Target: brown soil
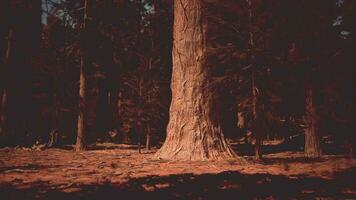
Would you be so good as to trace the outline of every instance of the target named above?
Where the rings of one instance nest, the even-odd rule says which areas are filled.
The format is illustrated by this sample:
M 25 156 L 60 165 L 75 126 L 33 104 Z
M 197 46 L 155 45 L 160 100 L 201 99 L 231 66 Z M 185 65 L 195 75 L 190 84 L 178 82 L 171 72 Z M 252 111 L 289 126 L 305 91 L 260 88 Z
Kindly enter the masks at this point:
M 252 161 L 252 157 L 247 157 L 216 162 L 171 162 L 164 160 L 154 160 L 150 158 L 156 150 L 145 151 L 140 155 L 135 146 L 111 144 L 98 144 L 94 149 L 79 153 L 69 149 L 55 149 L 39 150 L 19 148 L 6 148 L 0 149 L 0 197 L 4 196 L 11 199 L 116 199 L 128 195 L 133 199 L 139 198 L 158 199 L 221 199 L 229 197 L 236 199 L 277 199 L 356 199 L 356 160 L 345 158 L 341 156 L 325 156 L 318 160 L 304 159 L 302 152 L 286 152 L 266 155 L 263 161 L 257 163 Z

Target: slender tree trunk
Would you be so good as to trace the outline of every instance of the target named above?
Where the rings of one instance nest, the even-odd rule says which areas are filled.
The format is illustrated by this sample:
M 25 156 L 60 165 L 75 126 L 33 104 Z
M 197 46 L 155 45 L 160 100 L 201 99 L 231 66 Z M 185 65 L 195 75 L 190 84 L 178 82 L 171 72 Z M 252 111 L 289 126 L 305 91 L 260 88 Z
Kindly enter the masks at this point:
M 348 141 L 350 142 L 347 142 L 348 151 L 350 151 L 348 153 L 350 158 L 354 158 L 355 157 L 354 152 L 354 142 L 352 141 Z
M 237 118 L 237 127 L 239 131 L 239 133 L 243 135 L 244 137 L 244 144 L 248 144 L 249 143 L 249 139 L 247 133 L 247 126 L 246 128 L 244 113 L 240 111 L 239 112 L 239 107 L 238 105 Z
M 141 141 L 142 129 L 142 125 L 137 123 L 136 124 L 136 129 L 137 133 L 135 134 L 137 134 L 138 142 L 138 150 L 140 154 L 141 152 Z
M 306 126 L 305 135 L 305 155 L 308 157 L 320 157 L 322 153 L 320 145 L 320 140 L 317 128 L 317 118 L 315 110 L 313 103 L 313 87 L 311 82 L 308 82 L 306 86 L 306 105 L 305 122 Z
M 227 159 L 235 157 L 236 155 L 225 140 L 221 126 L 221 120 L 219 110 L 220 103 L 216 101 L 209 83 L 209 72 L 206 59 L 206 37 L 207 23 L 204 17 L 203 0 L 174 0 L 174 28 L 173 35 L 174 39 L 173 52 L 173 67 L 171 89 L 172 87 L 172 100 L 170 108 L 170 117 L 167 129 L 167 136 L 165 142 L 159 151 L 155 154 L 155 158 L 175 160 L 195 160 L 218 159 Z
M 5 136 L 5 132 L 6 118 L 7 102 L 7 91 L 5 87 L 3 90 L 1 101 L 1 105 L 0 122 L 0 136 Z
M 250 58 L 251 64 L 251 68 L 252 72 L 251 72 L 252 102 L 252 111 L 253 125 L 252 131 L 255 138 L 255 159 L 259 160 L 262 158 L 261 145 L 261 121 L 259 113 L 260 112 L 258 108 L 258 96 L 257 91 L 258 87 L 256 77 L 255 61 L 254 48 L 255 48 L 254 41 L 254 34 L 252 28 L 250 28 L 249 33 Z M 252 0 L 246 0 L 246 1 L 248 5 L 248 9 L 249 21 L 250 27 L 252 27 L 252 20 L 253 16 L 252 7 Z
M 261 145 L 261 130 L 262 126 L 260 116 L 258 112 L 257 104 L 258 102 L 256 82 L 255 72 L 252 72 L 252 107 L 253 125 L 253 129 L 252 127 L 253 134 L 255 138 L 255 144 L 254 148 L 255 152 L 255 158 L 256 160 L 260 160 L 262 158 Z
M 86 120 L 85 122 L 86 102 L 86 77 L 84 68 L 85 68 L 84 60 L 84 56 L 81 57 L 80 76 L 79 96 L 79 112 L 78 117 L 77 132 L 76 149 L 77 151 L 84 150 L 85 150 L 86 146 L 86 137 L 85 139 L 86 133 Z
M 120 82 L 118 81 L 119 71 L 114 65 L 114 56 L 113 49 L 111 49 L 110 52 L 110 63 L 108 63 L 109 66 L 108 75 L 107 75 L 109 80 L 108 83 L 109 92 L 108 93 L 108 104 L 110 107 L 110 121 L 111 119 L 110 126 L 110 131 L 114 131 L 119 134 L 120 125 L 119 110 L 119 92 Z
M 60 106 L 59 100 L 58 96 L 59 92 L 58 76 L 57 73 L 56 73 L 53 78 L 53 86 L 54 84 L 53 91 L 53 109 L 51 119 L 51 130 L 49 134 L 49 140 L 46 146 L 50 148 L 56 146 L 58 143 L 59 126 L 59 122 Z
M 356 140 L 354 136 L 351 134 L 356 132 L 356 127 L 355 123 L 353 124 L 352 124 L 350 141 L 350 147 L 349 152 L 350 158 L 356 158 L 355 150 L 356 144 Z M 354 115 L 355 117 L 355 113 L 353 113 Z
M 119 121 L 118 104 L 118 89 L 115 87 L 111 89 L 110 96 L 110 105 L 109 103 L 111 110 L 111 127 L 110 127 L 112 131 L 114 131 L 118 132 L 119 130 Z
M 139 110 L 137 113 L 136 122 L 137 129 L 138 143 L 139 153 L 141 153 L 141 137 L 143 134 L 143 129 L 142 114 L 143 110 Z M 143 101 L 143 95 L 142 91 L 143 87 L 143 81 L 141 77 L 140 77 L 138 81 L 139 97 L 139 102 Z
M 10 29 L 8 34 L 7 41 L 7 47 L 4 64 L 4 68 L 2 70 L 3 73 L 1 78 L 2 78 L 3 83 L 2 86 L 3 86 L 2 90 L 1 100 L 0 126 L 0 136 L 5 136 L 5 135 L 6 129 L 5 131 L 6 125 L 7 111 L 8 101 L 8 97 L 7 84 L 8 86 L 7 79 L 8 81 L 7 73 L 9 66 L 10 61 L 10 57 L 12 53 L 13 37 L 13 31 L 14 30 Z
M 151 126 L 148 124 L 146 124 L 146 150 L 150 150 L 151 134 Z M 151 97 L 149 92 L 147 95 L 147 102 L 150 106 L 151 101 Z M 152 64 L 152 58 L 149 59 L 148 72 L 150 72 Z M 153 42 L 152 43 L 153 45 Z
M 49 140 L 47 144 L 47 147 L 52 148 L 50 147 L 54 147 L 58 145 L 59 127 L 59 114 L 60 110 L 58 96 L 58 87 L 57 76 L 55 76 L 54 79 L 55 89 L 53 97 L 54 107 L 54 109 L 52 115 L 52 119 L 51 130 L 49 134 Z
M 86 69 L 85 71 L 86 65 L 86 57 L 85 52 L 87 51 L 82 49 L 81 61 L 80 66 L 80 70 L 79 91 L 79 109 L 77 127 L 77 131 L 76 150 L 78 151 L 87 149 L 86 148 Z M 88 7 L 88 0 L 85 0 L 84 10 L 84 14 L 83 31 L 86 31 L 87 11 Z
M 150 142 L 151 138 L 151 128 L 149 127 L 147 127 L 146 138 L 146 150 L 150 150 L 150 144 L 151 140 Z

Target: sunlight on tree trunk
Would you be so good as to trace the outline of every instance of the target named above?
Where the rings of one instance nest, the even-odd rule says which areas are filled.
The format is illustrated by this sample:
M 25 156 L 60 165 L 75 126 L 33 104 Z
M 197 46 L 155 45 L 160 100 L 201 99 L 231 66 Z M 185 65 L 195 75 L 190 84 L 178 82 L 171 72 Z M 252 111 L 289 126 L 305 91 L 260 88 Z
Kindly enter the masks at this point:
M 306 126 L 305 135 L 305 155 L 308 157 L 320 157 L 322 153 L 321 151 L 320 144 L 320 140 L 317 128 L 317 117 L 315 112 L 315 108 L 313 104 L 313 87 L 311 83 L 307 83 L 306 90 L 306 109 L 305 122 Z
M 86 147 L 85 142 L 86 131 L 85 110 L 86 110 L 85 106 L 86 86 L 86 79 L 84 67 L 84 56 L 82 56 L 81 60 L 80 73 L 80 77 L 79 96 L 79 112 L 78 117 L 77 132 L 76 151 L 85 150 Z
M 88 66 L 86 66 L 85 57 L 85 50 L 83 51 L 82 49 L 81 61 L 80 66 L 79 95 L 79 109 L 77 127 L 77 131 L 76 150 L 78 151 L 87 149 L 86 148 L 86 115 L 86 72 L 85 68 Z M 87 14 L 88 4 L 88 0 L 85 1 L 84 10 L 84 14 L 83 31 L 85 31 L 86 27 Z
M 146 138 L 146 150 L 150 150 L 150 146 L 151 134 L 151 128 L 149 127 L 147 127 Z
M 207 24 L 203 16 L 203 0 L 176 0 L 174 3 L 174 29 L 173 33 L 174 37 L 173 53 L 173 67 L 171 89 L 172 87 L 172 100 L 170 110 L 170 117 L 167 129 L 167 136 L 165 142 L 159 151 L 155 154 L 154 158 L 174 160 L 196 160 L 219 159 L 227 159 L 235 157 L 236 155 L 225 140 L 221 126 L 221 119 L 219 115 L 219 103 L 215 101 L 215 97 L 209 86 L 209 72 L 206 60 L 206 28 Z

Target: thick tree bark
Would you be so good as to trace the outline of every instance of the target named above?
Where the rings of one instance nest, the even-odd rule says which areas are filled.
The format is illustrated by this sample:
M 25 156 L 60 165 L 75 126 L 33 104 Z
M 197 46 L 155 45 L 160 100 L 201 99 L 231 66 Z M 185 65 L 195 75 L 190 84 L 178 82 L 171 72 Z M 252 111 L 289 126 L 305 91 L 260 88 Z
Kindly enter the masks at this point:
M 82 49 L 81 61 L 80 65 L 79 96 L 79 109 L 77 127 L 76 151 L 85 150 L 86 148 L 86 72 L 85 68 L 87 63 L 85 61 L 86 57 L 85 52 L 87 51 Z M 88 0 L 85 0 L 84 10 L 84 14 L 83 31 L 87 30 L 86 29 L 87 14 L 88 4 Z
M 206 32 L 207 26 L 203 12 L 203 0 L 176 0 L 174 3 L 174 30 L 173 35 L 174 39 L 173 52 L 173 67 L 171 88 L 172 90 L 172 100 L 170 108 L 170 117 L 167 129 L 167 136 L 165 142 L 159 151 L 155 154 L 155 158 L 175 160 L 196 160 L 219 159 L 226 159 L 235 157 L 236 155 L 227 143 L 224 137 L 219 116 L 219 103 L 215 101 L 214 96 L 209 85 L 209 71 L 206 59 Z
M 320 157 L 322 153 L 320 145 L 320 140 L 317 128 L 317 118 L 315 110 L 313 103 L 313 87 L 312 85 L 309 81 L 306 86 L 306 104 L 305 123 L 306 127 L 305 132 L 305 155 L 308 157 Z

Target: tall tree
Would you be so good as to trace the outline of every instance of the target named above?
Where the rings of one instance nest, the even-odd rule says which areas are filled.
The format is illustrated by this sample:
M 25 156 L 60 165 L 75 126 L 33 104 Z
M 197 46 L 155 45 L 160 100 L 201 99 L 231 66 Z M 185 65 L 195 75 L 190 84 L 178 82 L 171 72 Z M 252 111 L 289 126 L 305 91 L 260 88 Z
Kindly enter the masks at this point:
M 305 134 L 305 153 L 307 157 L 319 157 L 321 154 L 320 139 L 319 134 L 317 129 L 317 127 L 318 129 L 316 112 L 313 97 L 313 84 L 309 82 L 306 84 L 305 99 L 305 123 L 306 127 Z
M 165 142 L 159 151 L 155 155 L 156 158 L 166 159 L 187 160 L 224 159 L 235 157 L 235 154 L 226 141 L 224 137 L 219 114 L 219 102 L 217 102 L 216 96 L 210 86 L 210 71 L 207 64 L 207 57 L 206 53 L 207 43 L 206 36 L 207 24 L 203 2 L 202 0 L 176 0 L 174 3 L 174 15 L 173 36 L 174 40 L 173 51 L 173 67 L 171 89 L 172 87 L 172 100 L 170 108 L 170 117 L 167 129 L 167 136 Z
M 260 122 L 261 120 L 259 115 L 258 104 L 258 86 L 256 76 L 255 55 L 254 51 L 255 47 L 254 42 L 255 44 L 254 37 L 254 32 L 252 28 L 253 13 L 252 2 L 251 0 L 246 0 L 248 6 L 249 28 L 249 46 L 250 56 L 251 74 L 251 78 L 252 110 L 252 120 L 253 126 L 252 131 L 255 138 L 255 158 L 257 159 L 261 159 L 262 155 L 261 148 L 261 126 Z
M 304 118 L 305 122 L 305 145 L 304 149 L 306 157 L 319 157 L 322 155 L 321 142 L 321 134 L 320 129 L 321 117 L 318 111 L 320 107 L 320 103 L 318 103 L 317 98 L 320 94 L 317 90 L 318 86 L 325 75 L 327 65 L 335 50 L 332 46 L 333 42 L 331 39 L 332 37 L 332 23 L 334 8 L 334 1 L 313 1 L 315 2 L 306 1 L 299 4 L 305 5 L 298 8 L 301 12 L 303 9 L 305 19 L 298 19 L 301 20 L 298 24 L 302 39 L 298 41 L 297 37 L 293 39 L 299 42 L 295 45 L 291 45 L 293 47 L 289 50 L 289 54 L 293 54 L 298 56 L 298 47 L 303 57 L 301 62 L 304 73 L 305 107 L 305 114 Z
M 79 90 L 79 103 L 77 129 L 76 150 L 78 151 L 87 149 L 86 148 L 86 70 L 87 66 L 86 55 L 87 49 L 83 48 L 84 44 L 82 44 L 80 63 L 80 69 Z M 84 5 L 84 13 L 82 29 L 83 32 L 82 37 L 87 37 L 86 33 L 87 31 L 88 9 L 88 0 L 85 0 Z
M 0 117 L 0 136 L 4 136 L 5 132 L 6 118 L 8 95 L 7 88 L 6 83 L 7 85 L 7 77 L 6 77 L 9 65 L 10 57 L 12 53 L 13 39 L 13 31 L 11 28 L 8 32 L 7 41 L 7 48 L 4 61 L 4 66 L 2 70 L 2 77 L 1 77 L 3 82 L 2 86 L 3 86 L 2 90 L 1 103 L 0 112 L 1 110 Z

